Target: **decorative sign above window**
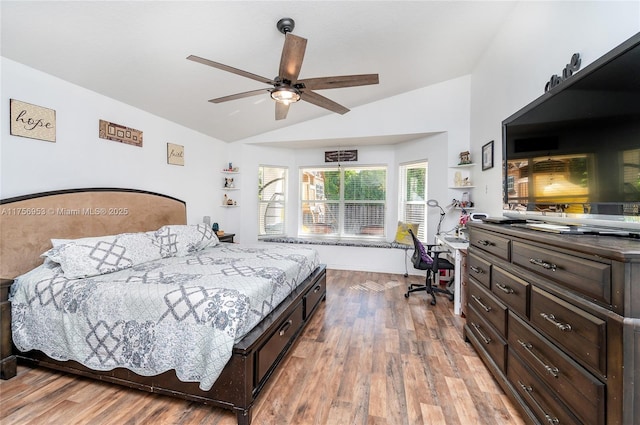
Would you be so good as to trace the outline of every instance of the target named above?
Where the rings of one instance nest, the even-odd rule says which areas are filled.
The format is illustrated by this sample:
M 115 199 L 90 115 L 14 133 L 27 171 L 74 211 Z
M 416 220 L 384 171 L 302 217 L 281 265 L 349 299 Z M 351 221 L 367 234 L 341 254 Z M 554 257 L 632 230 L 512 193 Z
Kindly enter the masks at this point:
M 325 162 L 349 162 L 358 160 L 358 150 L 339 150 L 337 151 L 325 151 Z
M 105 139 L 115 141 L 140 147 L 142 147 L 143 141 L 143 132 L 135 129 L 112 123 L 103 120 L 99 120 L 99 137 Z
M 580 69 L 581 61 L 580 54 L 575 52 L 572 56 L 570 61 L 565 67 L 562 71 L 562 76 L 554 75 L 550 78 L 550 80 L 546 83 L 544 91 L 547 92 L 554 87 L 560 84 L 565 80 L 573 75 L 573 73 Z
M 10 102 L 10 134 L 12 135 L 52 142 L 56 142 L 56 114 L 55 110 L 50 109 L 11 99 Z

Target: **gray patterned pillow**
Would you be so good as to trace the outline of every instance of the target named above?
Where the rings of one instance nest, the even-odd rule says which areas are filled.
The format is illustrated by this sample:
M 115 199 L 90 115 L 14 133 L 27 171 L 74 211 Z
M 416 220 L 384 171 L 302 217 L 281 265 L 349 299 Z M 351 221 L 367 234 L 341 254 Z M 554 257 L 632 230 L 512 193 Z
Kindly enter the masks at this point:
M 153 231 L 144 233 L 130 233 L 71 240 L 60 243 L 60 241 L 53 242 L 54 247 L 43 254 L 43 257 L 60 264 L 66 278 L 82 278 L 104 274 L 127 268 L 143 263 L 161 258 L 159 245 L 158 245 Z
M 213 246 L 218 245 L 219 241 L 214 231 L 207 225 L 202 223 L 197 225 L 167 225 L 162 227 L 155 232 L 155 236 L 160 247 L 162 257 L 181 256 L 185 256 L 203 249 L 209 246 Z

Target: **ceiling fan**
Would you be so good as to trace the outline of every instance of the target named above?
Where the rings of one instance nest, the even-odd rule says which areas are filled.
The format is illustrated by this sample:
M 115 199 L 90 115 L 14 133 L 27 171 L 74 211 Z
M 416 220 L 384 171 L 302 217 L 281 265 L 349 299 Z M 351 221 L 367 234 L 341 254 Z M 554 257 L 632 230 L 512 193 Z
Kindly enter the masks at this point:
M 349 109 L 313 91 L 316 90 L 378 84 L 379 80 L 378 74 L 368 74 L 298 79 L 305 52 L 307 39 L 290 34 L 296 23 L 290 18 L 283 18 L 278 21 L 277 26 L 278 30 L 285 35 L 285 41 L 282 52 L 278 76 L 272 79 L 261 76 L 193 55 L 188 56 L 187 59 L 274 86 L 270 88 L 266 88 L 239 93 L 209 100 L 213 103 L 220 103 L 261 94 L 269 91 L 271 97 L 276 101 L 275 116 L 276 120 L 286 119 L 290 104 L 302 100 L 340 114 L 345 114 Z

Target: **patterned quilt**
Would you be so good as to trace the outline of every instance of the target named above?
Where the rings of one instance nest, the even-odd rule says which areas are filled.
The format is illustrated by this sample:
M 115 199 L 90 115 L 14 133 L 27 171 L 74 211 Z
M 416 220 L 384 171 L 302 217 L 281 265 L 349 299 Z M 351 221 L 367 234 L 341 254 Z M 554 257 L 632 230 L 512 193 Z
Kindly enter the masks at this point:
M 14 343 L 22 351 L 36 349 L 57 360 L 74 360 L 92 369 L 104 371 L 122 367 L 144 376 L 156 375 L 174 369 L 181 381 L 198 382 L 202 391 L 210 389 L 231 356 L 233 346 L 270 312 L 318 266 L 320 260 L 315 250 L 297 246 L 220 244 L 186 256 L 166 258 L 147 262 L 122 270 L 85 278 L 66 279 L 58 263 L 48 262 L 17 279 L 12 287 L 12 328 Z

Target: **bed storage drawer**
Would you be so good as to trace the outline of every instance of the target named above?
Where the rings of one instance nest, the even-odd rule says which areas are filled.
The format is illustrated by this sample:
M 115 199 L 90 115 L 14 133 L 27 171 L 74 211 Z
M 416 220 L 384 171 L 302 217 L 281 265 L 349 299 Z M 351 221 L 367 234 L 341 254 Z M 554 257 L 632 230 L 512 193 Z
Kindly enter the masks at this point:
M 513 242 L 512 253 L 512 262 L 537 274 L 560 283 L 564 286 L 607 305 L 611 305 L 611 265 L 574 256 L 567 255 L 562 253 L 520 242 Z
M 490 233 L 472 229 L 470 232 L 470 241 L 471 245 L 490 253 L 504 260 L 509 261 L 510 259 L 510 247 L 511 243 L 510 239 Z
M 507 343 L 488 323 L 484 321 L 473 305 L 469 303 L 467 322 L 469 330 L 480 344 L 483 350 L 487 352 L 490 357 L 501 371 L 505 372 L 505 366 Z
M 537 287 L 533 287 L 531 294 L 531 323 L 545 333 L 566 350 L 573 357 L 580 360 L 604 376 L 606 375 L 606 322 L 556 297 Z
M 305 295 L 303 300 L 304 304 L 304 319 L 306 320 L 311 314 L 320 302 L 326 293 L 326 279 L 320 279 Z
M 495 298 L 492 294 L 477 283 L 472 280 L 469 286 L 469 295 L 468 304 L 474 307 L 479 315 L 492 324 L 495 328 L 503 337 L 506 336 L 507 308 Z
M 507 305 L 509 309 L 515 311 L 523 317 L 527 317 L 528 296 L 530 284 L 498 267 L 494 266 L 492 270 L 492 279 L 491 290 L 497 297 Z
M 542 424 L 568 424 L 585 425 L 575 417 L 552 391 L 527 368 L 513 352 L 509 348 L 507 377 L 519 395 L 535 414 Z
M 258 351 L 256 355 L 257 373 L 257 378 L 256 382 L 260 382 L 265 375 L 277 359 L 292 340 L 297 333 L 303 323 L 304 306 L 301 301 L 287 318 L 282 321 L 280 326 L 275 330 L 265 343 Z
M 483 284 L 486 288 L 490 288 L 491 270 L 491 263 L 477 256 L 472 253 L 468 254 L 468 274 L 479 282 Z
M 529 369 L 535 371 L 539 378 L 546 383 L 551 390 L 556 393 L 580 420 L 584 423 L 604 424 L 604 395 L 605 385 L 557 348 L 550 343 L 541 335 L 516 316 L 509 312 L 509 336 L 508 341 L 510 349 L 517 353 Z

